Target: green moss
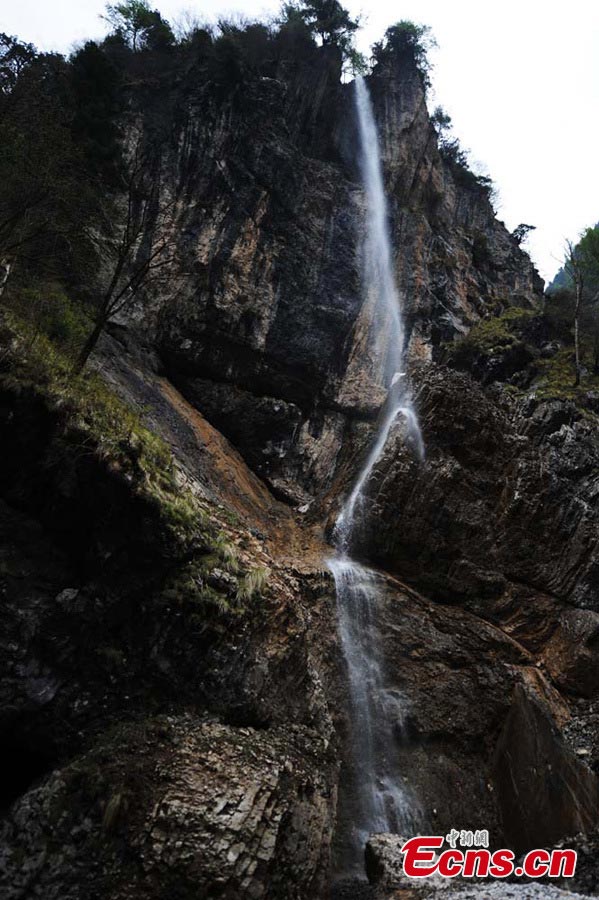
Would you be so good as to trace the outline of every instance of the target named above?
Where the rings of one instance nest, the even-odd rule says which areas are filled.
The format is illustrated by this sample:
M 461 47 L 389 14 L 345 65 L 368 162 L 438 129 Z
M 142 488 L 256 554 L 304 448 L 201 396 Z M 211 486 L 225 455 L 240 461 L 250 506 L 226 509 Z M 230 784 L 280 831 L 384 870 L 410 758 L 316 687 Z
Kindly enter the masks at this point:
M 599 391 L 599 376 L 591 373 L 592 363 L 589 351 L 583 345 L 581 355 L 581 361 L 588 374 L 581 374 L 581 384 L 575 387 L 574 347 L 569 347 L 561 350 L 548 359 L 539 360 L 537 365 L 539 372 L 534 384 L 536 396 L 541 399 L 556 399 L 571 400 L 579 404 L 584 399 L 584 395 L 590 391 Z
M 93 325 L 92 321 L 83 306 L 69 297 L 61 285 L 57 283 L 32 284 L 28 287 L 11 285 L 11 289 L 6 294 L 6 306 L 27 326 L 31 333 L 45 336 L 67 356 L 74 357 L 82 346 Z
M 91 371 L 75 376 L 71 361 L 47 336 L 32 328 L 30 324 L 12 314 L 4 317 L 10 333 L 10 347 L 1 363 L 7 374 L 3 375 L 4 382 L 20 388 L 28 387 L 42 397 L 49 407 L 59 414 L 63 424 L 64 440 L 79 452 L 92 454 L 129 479 L 133 491 L 154 505 L 166 526 L 177 540 L 189 541 L 206 529 L 207 517 L 192 494 L 179 486 L 171 450 L 163 440 L 144 426 L 139 414 L 114 394 L 100 377 Z
M 192 561 L 169 581 L 161 595 L 162 601 L 184 610 L 187 622 L 204 627 L 207 613 L 228 617 L 244 615 L 245 609 L 239 598 L 232 594 L 222 591 L 207 583 L 207 578 L 215 566 L 216 554 L 208 554 Z
M 160 438 L 145 427 L 139 415 L 113 393 L 97 374 L 88 372 L 76 377 L 69 361 L 46 336 L 32 332 L 27 323 L 11 320 L 10 360 L 4 360 L 4 382 L 11 380 L 21 390 L 24 386 L 43 398 L 45 404 L 54 411 L 62 427 L 62 440 L 79 453 L 89 453 L 103 461 L 110 469 L 126 479 L 133 494 L 143 498 L 158 514 L 164 527 L 168 529 L 175 549 L 174 558 L 185 559 L 184 565 L 176 564 L 157 595 L 157 602 L 180 609 L 189 627 L 203 631 L 208 623 L 243 616 L 251 602 L 263 592 L 269 573 L 267 569 L 258 568 L 240 573 L 242 565 L 239 548 L 226 533 L 227 519 L 219 507 L 218 518 L 210 506 L 179 485 L 179 478 L 170 449 Z M 121 661 L 108 650 L 103 655 L 104 664 L 118 669 Z M 225 571 L 227 577 L 217 576 L 215 570 Z
M 484 353 L 491 353 L 497 349 L 504 348 L 520 340 L 520 333 L 523 326 L 538 313 L 534 311 L 517 307 L 510 307 L 498 316 L 482 320 L 473 326 L 469 333 L 459 343 L 466 344 Z
M 503 391 L 508 394 L 515 397 L 518 396 L 522 396 L 526 393 L 523 389 L 511 384 L 503 384 L 502 387 Z
M 213 579 L 214 570 L 224 568 L 219 552 L 211 552 L 193 560 L 182 570 L 178 571 L 163 591 L 161 597 L 162 601 L 184 610 L 187 622 L 205 625 L 207 613 L 212 613 L 219 617 L 240 617 L 247 613 L 253 601 L 263 594 L 270 575 L 269 568 L 257 567 L 247 572 L 238 580 L 232 576 L 226 588 L 221 588 Z M 240 561 L 236 560 L 236 571 L 240 570 Z

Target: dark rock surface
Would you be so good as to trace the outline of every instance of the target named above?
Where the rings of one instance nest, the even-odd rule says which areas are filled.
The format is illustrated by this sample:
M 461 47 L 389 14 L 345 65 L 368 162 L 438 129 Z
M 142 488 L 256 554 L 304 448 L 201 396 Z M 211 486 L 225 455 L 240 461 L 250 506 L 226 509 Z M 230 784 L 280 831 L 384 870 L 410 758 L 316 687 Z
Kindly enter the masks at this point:
M 317 897 L 326 879 L 328 846 L 334 812 L 334 790 L 328 767 L 335 763 L 318 735 L 310 735 L 298 727 L 293 732 L 239 728 L 170 715 L 125 726 L 103 737 L 92 750 L 54 773 L 15 805 L 1 828 L 0 884 L 4 898 L 18 898 L 31 891 L 47 898 L 192 896 L 197 897 Z
M 143 401 L 151 401 L 164 433 L 179 447 L 179 482 L 198 495 L 214 526 L 219 521 L 226 554 L 216 560 L 213 548 L 185 549 L 168 537 L 156 508 L 132 491 L 90 448 L 84 454 L 44 399 L 3 382 L 3 494 L 0 508 L 2 613 L 0 723 L 3 759 L 0 800 L 3 816 L 0 869 L 3 896 L 20 897 L 28 892 L 47 897 L 212 896 L 217 888 L 225 896 L 316 896 L 324 892 L 335 811 L 338 758 L 326 684 L 336 682 L 336 654 L 333 613 L 308 534 L 301 560 L 293 543 L 297 529 L 287 510 L 271 498 L 234 451 L 175 391 L 122 356 L 111 377 L 116 384 L 126 371 L 129 400 L 143 387 Z M 264 571 L 263 585 L 243 608 L 234 604 L 248 571 Z M 272 556 L 282 526 L 287 543 L 277 559 Z M 185 566 L 190 557 L 202 564 L 190 574 Z M 94 513 L 84 530 L 81 519 Z
M 495 751 L 494 780 L 501 809 L 505 835 L 509 845 L 517 852 L 523 852 L 538 846 L 552 846 L 566 834 L 584 833 L 596 826 L 599 795 L 599 783 L 595 775 L 572 751 L 560 737 L 555 725 L 535 699 L 528 696 L 523 687 L 518 687 Z
M 459 607 L 434 604 L 393 580 L 381 576 L 378 625 L 385 664 L 384 702 L 388 721 L 397 738 L 397 756 L 390 770 L 413 806 L 418 832 L 444 835 L 453 828 L 487 829 L 495 847 L 505 842 L 518 851 L 552 844 L 565 835 L 594 827 L 597 821 L 597 778 L 574 747 L 563 739 L 560 729 L 570 718 L 569 707 L 529 651 L 500 628 Z M 351 817 L 351 805 L 344 807 L 345 783 L 338 815 Z M 343 777 L 351 782 L 351 765 L 347 762 Z
M 364 535 L 373 556 L 405 573 L 415 572 L 420 586 L 441 599 L 458 599 L 488 611 L 507 602 L 509 593 L 544 595 L 573 606 L 595 609 L 598 586 L 595 555 L 599 512 L 595 499 L 597 488 L 594 467 L 599 451 L 595 425 L 569 402 L 515 399 L 499 389 L 487 392 L 466 375 L 446 368 L 428 367 L 420 373 L 418 404 L 428 455 L 420 467 L 399 440 L 391 441 L 370 487 L 372 517 L 377 517 L 377 527 L 364 526 Z

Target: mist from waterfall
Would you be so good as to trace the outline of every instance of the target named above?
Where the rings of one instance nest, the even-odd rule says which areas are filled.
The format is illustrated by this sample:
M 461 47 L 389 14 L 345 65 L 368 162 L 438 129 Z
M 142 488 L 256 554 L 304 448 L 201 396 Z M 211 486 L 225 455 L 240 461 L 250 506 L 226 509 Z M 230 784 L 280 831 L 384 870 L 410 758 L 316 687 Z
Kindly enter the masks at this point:
M 396 766 L 397 749 L 396 736 L 403 728 L 405 705 L 397 692 L 386 691 L 383 667 L 383 654 L 378 626 L 381 576 L 357 563 L 351 557 L 357 524 L 363 520 L 368 500 L 365 492 L 374 468 L 382 455 L 391 433 L 400 419 L 413 452 L 422 460 L 424 447 L 416 413 L 411 402 L 403 368 L 405 338 L 400 299 L 395 280 L 379 144 L 370 96 L 364 78 L 357 77 L 355 83 L 355 102 L 358 125 L 360 167 L 366 203 L 365 226 L 362 256 L 364 302 L 371 313 L 369 326 L 378 385 L 387 389 L 387 398 L 380 413 L 375 438 L 335 524 L 334 539 L 337 555 L 328 561 L 336 586 L 339 632 L 348 672 L 354 783 L 354 819 L 350 843 L 359 863 L 362 848 L 369 834 L 382 831 L 410 833 L 415 829 L 415 811 Z

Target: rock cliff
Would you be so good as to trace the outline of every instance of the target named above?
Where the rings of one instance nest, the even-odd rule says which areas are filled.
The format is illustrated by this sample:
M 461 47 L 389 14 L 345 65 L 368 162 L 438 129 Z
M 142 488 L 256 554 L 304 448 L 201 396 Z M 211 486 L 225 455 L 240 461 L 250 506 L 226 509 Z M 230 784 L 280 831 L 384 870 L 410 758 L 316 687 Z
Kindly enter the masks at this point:
M 195 277 L 182 284 L 174 300 L 157 312 L 157 342 L 167 373 L 189 400 L 238 447 L 246 460 L 279 496 L 297 501 L 311 499 L 329 487 L 348 423 L 372 419 L 382 400 L 369 377 L 371 364 L 365 344 L 367 310 L 362 309 L 359 260 L 363 207 L 356 157 L 356 127 L 352 85 L 339 85 L 335 57 L 324 51 L 299 84 L 266 79 L 248 85 L 231 108 L 207 109 L 199 96 L 181 129 L 169 169 L 183 195 L 176 240 Z M 400 60 L 378 67 L 370 78 L 382 143 L 398 282 L 410 330 L 410 351 L 414 358 L 432 359 L 442 342 L 462 333 L 481 316 L 511 304 L 532 306 L 539 301 L 541 284 L 528 258 L 494 215 L 486 190 L 473 179 L 467 181 L 441 158 L 426 107 L 422 78 L 414 66 Z
M 357 171 L 352 87 L 339 81 L 339 56 L 326 46 L 287 78 L 249 78 L 232 97 L 217 98 L 201 85 L 189 87 L 163 164 L 162 190 L 177 200 L 171 239 L 183 272 L 169 290 L 110 330 L 94 361 L 101 378 L 127 403 L 141 410 L 145 427 L 173 461 L 169 482 L 141 464 L 143 442 L 122 434 L 112 445 L 97 439 L 85 409 L 18 375 L 19 341 L 5 329 L 4 342 L 13 349 L 0 360 L 2 667 L 0 726 L 4 751 L 0 879 L 5 897 L 62 898 L 317 898 L 329 895 L 331 845 L 339 862 L 352 806 L 346 676 L 337 639 L 334 589 L 326 568 L 330 524 L 367 448 L 384 400 L 373 383 L 359 261 L 364 204 Z M 481 320 L 540 307 L 542 285 L 528 257 L 495 217 L 486 188 L 443 159 L 427 111 L 422 76 L 401 57 L 376 67 L 369 81 L 381 141 L 397 279 L 408 322 L 409 373 L 427 447 L 425 462 L 415 461 L 398 428 L 371 480 L 361 546 L 383 583 L 379 623 L 387 693 L 401 697 L 407 716 L 395 723 L 398 765 L 428 828 L 489 828 L 494 844 L 510 840 L 519 851 L 592 830 L 597 824 L 595 712 L 597 669 L 597 419 L 570 400 L 542 398 L 533 387 L 515 390 L 500 366 L 498 380 L 448 351 Z M 509 377 L 527 367 L 531 353 L 508 366 Z

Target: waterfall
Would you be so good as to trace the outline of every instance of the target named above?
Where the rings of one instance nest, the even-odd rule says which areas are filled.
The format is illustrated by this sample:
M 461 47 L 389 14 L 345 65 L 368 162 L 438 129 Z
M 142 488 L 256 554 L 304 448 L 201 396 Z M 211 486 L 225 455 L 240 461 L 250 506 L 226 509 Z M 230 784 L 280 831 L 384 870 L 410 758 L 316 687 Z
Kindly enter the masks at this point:
M 408 833 L 414 830 L 414 810 L 394 761 L 397 754 L 396 736 L 403 726 L 405 707 L 401 697 L 385 688 L 377 613 L 380 597 L 380 576 L 352 560 L 355 527 L 363 515 L 366 488 L 394 427 L 401 417 L 414 453 L 422 460 L 424 447 L 416 413 L 412 405 L 403 372 L 404 332 L 400 299 L 394 277 L 387 211 L 378 138 L 369 92 L 364 79 L 359 76 L 355 82 L 355 100 L 359 134 L 360 167 L 366 203 L 365 228 L 363 244 L 363 287 L 365 304 L 372 311 L 369 325 L 378 385 L 387 389 L 387 398 L 380 414 L 375 438 L 335 524 L 334 539 L 337 555 L 328 561 L 336 586 L 339 632 L 349 680 L 354 782 L 352 834 L 347 839 L 358 865 L 364 843 L 369 833 L 385 831 Z
M 394 277 L 391 246 L 388 227 L 388 216 L 378 138 L 369 92 L 364 79 L 359 75 L 355 81 L 355 96 L 360 146 L 360 167 L 366 200 L 366 224 L 363 251 L 363 288 L 366 302 L 372 311 L 370 326 L 377 370 L 375 374 L 379 383 L 389 391 L 381 416 L 376 438 L 336 524 L 336 544 L 341 553 L 349 553 L 355 515 L 362 499 L 363 491 L 375 466 L 383 451 L 393 426 L 401 415 L 407 429 L 408 437 L 418 457 L 424 458 L 424 446 L 417 418 L 404 382 L 403 360 L 405 339 L 400 300 Z

